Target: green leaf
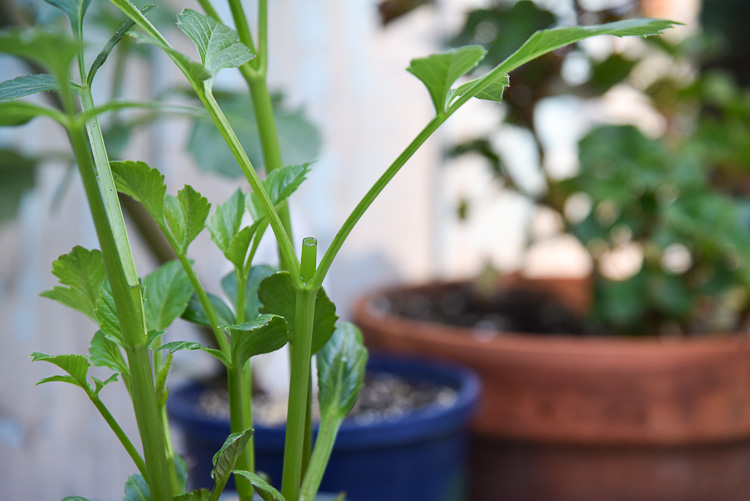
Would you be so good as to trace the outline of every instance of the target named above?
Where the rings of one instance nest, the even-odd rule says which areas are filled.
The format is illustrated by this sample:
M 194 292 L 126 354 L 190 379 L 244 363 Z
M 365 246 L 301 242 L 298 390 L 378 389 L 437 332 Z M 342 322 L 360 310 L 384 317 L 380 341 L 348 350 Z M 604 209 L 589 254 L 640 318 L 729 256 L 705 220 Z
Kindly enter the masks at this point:
M 143 476 L 139 474 L 136 474 L 129 477 L 125 485 L 125 495 L 123 501 L 151 501 L 151 495 L 149 487 Z
M 500 73 L 496 74 L 491 73 L 483 77 L 473 80 L 462 85 L 457 88 L 450 91 L 447 100 L 447 106 L 452 105 L 455 99 L 463 95 L 475 85 L 480 84 L 486 84 L 477 94 L 473 96 L 479 99 L 493 101 L 501 103 L 504 89 L 510 85 L 508 75 Z
M 295 335 L 294 331 L 296 308 L 296 297 L 290 276 L 288 272 L 278 272 L 263 280 L 258 291 L 258 296 L 262 304 L 261 313 L 269 313 L 281 316 L 286 319 L 290 333 L 290 343 L 295 343 Z M 335 313 L 335 306 L 328 298 L 322 287 L 316 295 L 315 314 L 313 329 L 312 350 L 313 355 L 323 347 L 335 330 L 337 317 Z
M 77 33 L 81 30 L 85 14 L 92 0 L 45 0 L 47 3 L 59 8 L 64 12 L 69 19 L 73 33 Z
M 60 501 L 91 501 L 87 498 L 86 498 L 78 496 L 68 496 L 64 498 Z
M 92 390 L 87 380 L 88 371 L 90 367 L 90 363 L 85 356 L 72 354 L 70 355 L 62 355 L 52 356 L 37 352 L 31 354 L 32 362 L 43 361 L 50 363 L 57 366 L 69 374 L 69 376 L 55 376 L 40 380 L 37 384 L 53 381 L 67 382 L 80 387 L 88 392 Z
M 245 291 L 245 297 L 244 318 L 254 318 L 258 316 L 261 303 L 258 297 L 258 292 L 261 282 L 276 271 L 273 267 L 266 265 L 258 265 L 251 267 L 246 284 Z M 221 283 L 222 288 L 225 293 L 231 300 L 233 305 L 236 305 L 237 291 L 237 281 L 235 272 L 230 272 L 223 277 Z M 233 321 L 227 323 L 235 323 Z
M 347 322 L 337 322 L 336 330 L 324 347 L 318 353 L 316 359 L 317 363 L 319 391 L 318 395 L 321 412 L 321 419 L 343 420 L 355 403 L 364 382 L 365 368 L 368 356 L 360 330 L 354 324 Z
M 21 101 L 2 101 L 0 104 L 0 126 L 14 126 L 23 125 L 27 123 L 38 116 L 45 116 L 53 119 L 59 123 L 66 124 L 66 117 L 61 113 L 53 109 Z
M 25 194 L 34 188 L 38 160 L 21 154 L 11 149 L 0 149 L 0 192 L 0 227 L 6 222 L 14 218 Z
M 191 9 L 185 9 L 178 16 L 178 26 L 193 42 L 197 48 L 204 67 L 211 76 L 207 84 L 211 85 L 213 80 L 222 69 L 239 67 L 255 57 L 250 51 L 240 40 L 237 32 L 219 22 L 210 16 L 201 14 Z
M 176 496 L 174 497 L 174 501 L 209 501 L 210 497 L 210 491 L 206 489 L 200 489 Z
M 94 377 L 92 377 L 95 387 L 93 391 L 95 395 L 98 395 L 103 388 L 107 385 L 114 382 L 118 382 L 118 374 L 111 374 L 110 377 L 103 381 Z
M 243 323 L 221 327 L 231 331 L 231 345 L 233 362 L 239 366 L 254 356 L 275 351 L 283 347 L 288 341 L 288 333 L 287 324 L 284 318 L 276 315 L 265 314 Z
M 536 32 L 515 52 L 499 65 L 493 72 L 507 73 L 527 62 L 555 49 L 597 35 L 611 35 L 619 37 L 628 36 L 640 36 L 644 37 L 662 34 L 663 30 L 682 23 L 659 19 L 630 19 L 598 25 L 555 28 Z
M 101 288 L 106 278 L 106 272 L 102 255 L 99 250 L 88 250 L 77 245 L 70 253 L 60 256 L 53 264 L 53 273 L 63 286 L 57 286 L 40 294 L 43 297 L 55 300 L 67 306 L 83 313 L 96 322 L 95 311 L 97 302 L 100 295 Z
M 188 465 L 185 459 L 182 458 L 179 454 L 175 454 L 174 457 L 175 468 L 178 480 L 180 491 L 185 491 L 187 486 L 187 482 L 189 471 Z
M 427 88 L 438 115 L 444 114 L 447 108 L 449 93 L 454 82 L 473 68 L 480 62 L 486 53 L 485 49 L 479 46 L 468 46 L 452 50 L 446 53 L 431 55 L 425 58 L 414 59 L 407 69 L 424 83 Z
M 245 196 L 239 188 L 224 204 L 219 205 L 209 219 L 208 228 L 213 240 L 229 261 L 233 263 L 236 268 L 243 269 L 245 260 L 256 226 L 247 227 L 240 230 L 245 209 Z
M 248 429 L 244 431 L 232 434 L 228 437 L 219 451 L 214 455 L 213 460 L 214 467 L 211 472 L 211 476 L 214 480 L 215 486 L 223 488 L 232 472 L 237 459 L 243 452 L 253 433 L 253 429 Z
M 212 75 L 205 69 L 203 65 L 192 60 L 184 54 L 158 40 L 131 32 L 128 34 L 135 39 L 139 43 L 143 43 L 156 46 L 165 52 L 186 75 L 190 79 L 196 84 L 199 82 L 212 78 Z M 116 3 L 130 3 L 126 1 L 120 1 Z
M 95 318 L 104 336 L 108 339 L 122 347 L 122 336 L 120 323 L 110 285 L 107 279 L 102 285 L 101 292 L 96 304 L 95 313 Z
M 89 69 L 86 79 L 86 83 L 90 87 L 98 70 L 106 61 L 113 50 L 135 25 L 134 21 L 130 19 L 123 24 L 108 41 L 97 56 Z M 141 13 L 145 14 L 156 7 L 152 5 L 148 5 L 140 9 Z
M 240 470 L 234 470 L 233 473 L 243 477 L 250 481 L 259 496 L 265 501 L 285 501 L 285 499 L 280 492 L 270 485 L 270 484 L 257 474 L 248 471 Z
M 89 357 L 90 361 L 94 366 L 101 367 L 106 367 L 121 375 L 127 388 L 130 389 L 130 371 L 126 361 L 118 344 L 107 338 L 102 331 L 97 331 L 93 337 L 89 349 Z
M 31 60 L 43 66 L 58 78 L 67 80 L 69 76 L 70 65 L 83 47 L 63 32 L 52 32 L 35 29 L 17 29 L 6 31 L 0 31 L 0 52 Z
M 201 232 L 205 227 L 211 205 L 207 200 L 190 186 L 186 184 L 183 189 L 179 191 L 177 197 L 167 195 L 165 202 L 167 224 L 179 248 L 177 251 L 181 254 L 185 254 L 190 244 Z
M 47 91 L 59 91 L 59 86 L 55 77 L 48 74 L 33 74 L 19 77 L 0 83 L 0 100 L 9 100 L 34 94 Z
M 186 309 L 182 314 L 182 318 L 187 321 L 208 327 L 211 327 L 210 321 L 197 295 L 193 295 L 190 300 Z M 224 300 L 217 296 L 207 292 L 208 300 L 216 313 L 220 325 L 227 325 L 235 323 L 235 317 L 232 309 L 228 306 Z M 234 276 L 233 272 L 229 274 Z
M 299 164 L 312 161 L 319 155 L 322 143 L 320 133 L 304 114 L 302 110 L 292 109 L 285 105 L 281 96 L 276 94 L 272 96 L 272 104 L 282 155 L 283 164 Z M 186 147 L 195 160 L 198 167 L 203 171 L 215 173 L 228 177 L 242 176 L 241 170 L 218 130 L 210 119 L 196 119 Z M 242 145 L 256 169 L 260 170 L 264 165 L 255 110 L 250 95 L 246 92 L 241 94 L 227 93 L 217 93 L 216 98 Z
M 164 200 L 166 193 L 165 177 L 157 169 L 149 167 L 146 163 L 138 161 L 116 161 L 110 163 L 117 190 L 129 196 L 142 204 L 155 220 L 159 223 L 164 222 Z
M 147 330 L 165 330 L 177 318 L 184 312 L 193 294 L 193 288 L 189 278 L 179 261 L 170 261 L 146 277 L 144 281 L 144 304 Z
M 310 163 L 296 165 L 288 165 L 271 171 L 262 183 L 274 207 L 292 195 L 296 190 L 306 179 L 310 169 Z M 265 216 L 260 204 L 255 193 L 252 192 L 247 195 L 247 207 L 255 221 L 261 220 Z
M 230 362 L 220 350 L 209 348 L 196 342 L 180 341 L 175 341 L 163 345 L 156 349 L 155 351 L 167 350 L 170 354 L 180 351 L 193 351 L 200 350 L 210 354 L 227 366 L 229 366 Z

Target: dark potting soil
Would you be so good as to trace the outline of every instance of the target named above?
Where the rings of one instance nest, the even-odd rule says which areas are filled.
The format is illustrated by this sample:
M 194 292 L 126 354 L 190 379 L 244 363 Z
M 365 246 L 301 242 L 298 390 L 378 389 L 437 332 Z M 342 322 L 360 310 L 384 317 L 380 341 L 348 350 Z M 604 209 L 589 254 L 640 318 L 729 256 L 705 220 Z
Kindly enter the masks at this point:
M 378 299 L 375 307 L 390 314 L 417 320 L 470 328 L 477 336 L 490 338 L 505 333 L 519 333 L 557 335 L 581 335 L 587 331 L 586 324 L 583 318 L 544 293 L 519 289 L 499 289 L 488 295 L 479 294 L 469 283 L 459 283 L 449 285 L 436 291 L 425 292 L 413 291 L 392 293 Z
M 409 413 L 431 405 L 450 407 L 457 398 L 456 391 L 452 388 L 429 382 L 413 383 L 402 378 L 388 373 L 367 373 L 363 388 L 353 409 L 346 419 L 364 425 L 380 421 L 394 421 Z M 275 398 L 256 390 L 253 396 L 253 419 L 258 423 L 269 427 L 285 423 L 287 402 L 286 398 Z M 229 404 L 228 395 L 225 389 L 219 389 L 217 384 L 217 388 L 206 392 L 201 397 L 200 404 L 206 415 L 221 419 L 229 419 Z M 313 419 L 317 421 L 319 417 L 319 410 L 317 406 L 317 399 L 314 399 L 313 410 Z

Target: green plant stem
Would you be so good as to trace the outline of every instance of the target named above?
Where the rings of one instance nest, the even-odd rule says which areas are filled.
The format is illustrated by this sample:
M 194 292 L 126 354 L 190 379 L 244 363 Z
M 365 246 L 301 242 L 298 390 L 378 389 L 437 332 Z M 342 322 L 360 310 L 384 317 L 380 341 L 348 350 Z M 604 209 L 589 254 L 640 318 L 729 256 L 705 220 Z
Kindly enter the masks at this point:
M 288 403 L 287 423 L 282 480 L 282 494 L 287 501 L 297 501 L 300 487 L 305 437 L 305 422 L 306 418 L 310 371 L 312 334 L 314 319 L 314 313 L 317 290 L 298 289 L 294 292 L 296 297 L 295 324 L 293 330 L 293 338 L 290 344 L 291 360 L 291 368 L 290 391 Z
M 243 415 L 245 411 L 241 397 L 243 380 L 242 379 L 242 367 L 238 367 L 236 360 L 228 370 L 228 384 L 230 411 L 230 428 L 232 433 L 243 432 Z M 243 477 L 235 475 L 235 480 L 239 496 L 242 501 L 251 501 L 253 494 L 253 489 L 251 483 Z M 243 469 L 248 466 L 244 462 L 245 457 L 243 453 L 237 460 L 237 469 Z
M 98 396 L 99 395 L 89 394 L 90 399 L 119 440 L 137 467 L 141 475 L 147 478 L 146 464 L 141 456 L 130 440 L 122 429 L 119 424 L 111 414 L 108 409 Z
M 220 17 L 209 0 L 197 0 L 199 4 L 205 13 L 219 22 L 222 22 Z
M 314 448 L 310 461 L 309 468 L 304 478 L 301 489 L 299 501 L 314 501 L 331 454 L 341 422 L 336 420 L 328 419 L 322 419 Z
M 112 217 L 108 215 L 95 165 L 86 134 L 74 116 L 73 100 L 68 86 L 64 83 L 61 88 L 70 124 L 68 131 L 81 176 L 104 259 L 106 272 L 111 284 L 113 297 L 120 322 L 124 347 L 131 375 L 133 402 L 144 454 L 147 473 L 146 478 L 151 488 L 153 501 L 172 501 L 171 484 L 164 480 L 170 478 L 160 421 L 158 401 L 156 397 L 149 353 L 146 343 L 147 338 L 142 303 L 141 287 L 138 281 L 132 287 L 128 279 L 128 266 L 123 266 L 123 257 L 118 253 L 122 243 L 118 246 L 111 224 Z M 116 200 L 116 190 L 110 196 Z
M 177 474 L 174 449 L 172 441 L 169 421 L 167 413 L 166 405 L 162 405 L 160 410 L 161 414 L 162 429 L 165 443 L 165 447 L 169 469 L 170 480 L 172 491 L 175 495 L 182 493 L 179 479 Z
M 228 2 L 238 35 L 239 35 L 240 41 L 248 47 L 252 53 L 256 53 L 255 45 L 253 41 L 245 13 L 240 0 L 229 0 Z
M 308 287 L 316 289 L 321 287 L 324 279 L 338 252 L 358 221 L 387 185 L 414 154 L 450 115 L 444 115 L 433 118 L 381 176 L 354 209 L 335 236 L 331 244 L 325 253 Z

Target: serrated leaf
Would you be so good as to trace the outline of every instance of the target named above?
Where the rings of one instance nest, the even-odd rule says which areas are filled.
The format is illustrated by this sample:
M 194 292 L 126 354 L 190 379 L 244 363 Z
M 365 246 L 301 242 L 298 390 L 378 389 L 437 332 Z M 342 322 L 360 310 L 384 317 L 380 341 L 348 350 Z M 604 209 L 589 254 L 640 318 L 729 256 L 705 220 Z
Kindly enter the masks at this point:
M 97 331 L 93 337 L 89 349 L 89 360 L 94 366 L 101 367 L 107 367 L 116 373 L 120 374 L 126 387 L 130 390 L 130 372 L 126 361 L 118 344 L 107 338 L 101 331 Z
M 204 67 L 211 76 L 207 84 L 211 85 L 213 80 L 222 69 L 238 67 L 242 65 L 255 57 L 250 51 L 240 40 L 236 31 L 222 24 L 210 16 L 201 14 L 191 9 L 185 9 L 178 16 L 178 26 L 193 42 L 197 48 Z
M 273 205 L 277 205 L 291 196 L 306 179 L 310 169 L 310 162 L 305 164 L 285 166 L 271 171 L 262 183 Z M 255 221 L 262 219 L 265 215 L 261 207 L 256 194 L 251 192 L 247 197 L 247 207 Z
M 101 331 L 105 337 L 120 346 L 122 346 L 122 335 L 120 327 L 120 323 L 110 285 L 107 279 L 102 285 L 100 295 L 97 301 L 95 311 L 95 319 L 99 326 Z
M 180 341 L 175 341 L 163 345 L 156 349 L 155 351 L 167 350 L 170 354 L 180 351 L 193 351 L 200 350 L 210 354 L 227 366 L 229 366 L 230 362 L 224 354 L 220 350 L 209 348 L 196 342 Z
M 32 362 L 43 361 L 50 363 L 57 366 L 69 374 L 69 376 L 55 376 L 41 380 L 38 384 L 51 381 L 58 381 L 67 382 L 79 386 L 87 391 L 91 391 L 87 379 L 88 371 L 90 367 L 90 363 L 85 356 L 72 354 L 70 355 L 62 355 L 52 356 L 37 352 L 31 354 Z
M 85 14 L 92 0 L 44 0 L 49 4 L 59 8 L 64 12 L 69 19 L 73 33 L 78 33 L 82 26 Z
M 102 255 L 99 250 L 88 250 L 80 246 L 75 246 L 70 253 L 60 256 L 53 264 L 52 272 L 59 280 L 62 285 L 67 287 L 57 286 L 40 294 L 43 297 L 55 300 L 67 306 L 83 313 L 96 322 L 95 310 L 102 286 L 106 279 L 106 272 Z
M 282 494 L 261 477 L 254 473 L 243 470 L 234 470 L 233 473 L 243 477 L 250 481 L 259 496 L 265 501 L 286 501 Z
M 48 74 L 35 74 L 22 76 L 0 83 L 0 100 L 9 100 L 34 94 L 47 91 L 59 91 L 59 86 L 55 77 Z
M 165 330 L 177 318 L 184 312 L 193 293 L 193 288 L 189 278 L 179 261 L 170 261 L 146 277 L 144 281 L 144 304 L 147 330 Z
M 94 377 L 92 379 L 95 385 L 94 392 L 95 395 L 98 395 L 103 388 L 107 385 L 113 382 L 118 382 L 118 374 L 111 374 L 110 377 L 103 381 Z
M 146 163 L 138 161 L 117 161 L 109 163 L 111 168 L 117 190 L 140 202 L 157 222 L 164 222 L 164 200 L 166 193 L 166 187 L 164 175 L 154 168 L 150 168 Z
M 210 497 L 210 491 L 206 489 L 200 489 L 176 496 L 174 497 L 174 501 L 209 501 Z
M 421 80 L 427 88 L 438 116 L 445 113 L 450 89 L 454 82 L 473 68 L 480 62 L 486 53 L 485 49 L 479 46 L 466 46 L 441 54 L 436 54 L 412 60 L 407 70 Z
M 151 501 L 151 496 L 150 489 L 144 477 L 138 473 L 129 477 L 125 485 L 124 493 L 125 495 L 123 501 Z
M 89 70 L 86 79 L 87 85 L 90 87 L 99 68 L 104 64 L 111 53 L 115 48 L 135 25 L 134 21 L 128 18 L 108 41 L 96 57 Z M 139 10 L 143 15 L 155 8 L 153 5 L 148 5 Z
M 201 232 L 205 227 L 211 205 L 207 200 L 190 186 L 186 184 L 183 189 L 179 191 L 177 197 L 169 196 L 165 197 L 165 209 L 167 225 L 179 247 L 178 252 L 185 254 L 190 244 Z
M 253 320 L 239 324 L 224 326 L 222 328 L 231 330 L 231 346 L 233 363 L 240 366 L 253 356 L 273 352 L 283 347 L 288 341 L 288 332 L 286 320 L 281 316 L 266 314 L 255 317 Z
M 182 315 L 182 319 L 210 328 L 211 324 L 205 311 L 197 295 L 193 295 L 190 300 L 186 309 Z M 207 293 L 209 301 L 216 313 L 220 325 L 227 325 L 235 323 L 235 317 L 233 312 L 223 299 L 210 293 Z
M 321 419 L 343 420 L 354 405 L 364 382 L 365 368 L 368 356 L 360 330 L 354 324 L 347 322 L 337 322 L 335 331 L 328 342 L 317 354 L 318 385 L 319 389 L 318 396 L 321 412 Z
M 72 62 L 82 48 L 80 44 L 76 42 L 68 35 L 61 32 L 54 32 L 30 29 L 17 29 L 6 31 L 0 31 L 0 52 L 31 60 L 43 66 L 58 78 L 68 79 L 70 66 Z
M 241 229 L 242 219 L 245 213 L 245 196 L 239 188 L 224 204 L 219 205 L 209 219 L 208 228 L 212 239 L 230 262 L 237 268 L 242 269 L 245 263 L 245 259 L 253 235 L 257 225 L 246 227 Z
M 311 161 L 318 157 L 322 143 L 321 136 L 317 129 L 304 114 L 302 110 L 288 108 L 280 95 L 276 94 L 272 96 L 273 113 L 277 128 L 283 164 L 298 164 Z M 196 119 L 186 146 L 187 150 L 193 157 L 201 170 L 229 177 L 242 176 L 242 171 L 211 119 Z M 216 98 L 255 168 L 259 171 L 264 165 L 254 106 L 248 92 L 240 94 L 232 93 L 218 93 Z
M 237 459 L 243 452 L 253 433 L 253 429 L 248 429 L 242 432 L 238 432 L 230 435 L 217 453 L 213 457 L 214 468 L 211 472 L 211 477 L 214 481 L 216 488 L 222 490 L 232 472 Z
M 50 108 L 21 101 L 2 101 L 0 104 L 0 126 L 16 126 L 23 125 L 40 116 L 45 116 L 53 119 L 62 124 L 66 124 L 66 117 L 59 112 Z
M 296 311 L 296 297 L 290 276 L 288 272 L 278 272 L 263 280 L 258 291 L 258 296 L 262 304 L 260 313 L 270 313 L 284 317 L 288 324 L 290 343 L 294 343 L 296 339 L 294 330 Z M 335 311 L 335 307 L 322 288 L 318 291 L 316 298 L 312 345 L 312 353 L 314 354 L 324 346 L 334 331 L 337 318 Z
M 486 84 L 474 97 L 479 99 L 497 102 L 501 102 L 502 100 L 504 89 L 510 85 L 508 74 L 488 74 L 483 77 L 468 82 L 460 86 L 456 89 L 451 89 L 447 101 L 448 108 L 453 102 L 453 101 L 463 95 L 472 88 L 476 84 Z
M 261 303 L 258 297 L 258 289 L 262 281 L 272 274 L 276 271 L 273 267 L 266 265 L 258 265 L 251 267 L 245 287 L 245 297 L 244 318 L 255 318 L 259 313 Z M 221 283 L 222 289 L 232 302 L 236 306 L 237 292 L 237 281 L 235 272 L 230 272 L 223 277 Z M 233 321 L 228 323 L 234 323 Z

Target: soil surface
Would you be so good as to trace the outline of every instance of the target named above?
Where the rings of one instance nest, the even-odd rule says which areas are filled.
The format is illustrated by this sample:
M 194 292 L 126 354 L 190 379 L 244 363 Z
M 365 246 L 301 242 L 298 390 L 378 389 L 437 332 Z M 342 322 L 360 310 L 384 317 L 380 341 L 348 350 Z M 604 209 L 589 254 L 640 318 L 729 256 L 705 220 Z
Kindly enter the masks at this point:
M 580 335 L 586 332 L 586 325 L 583 318 L 544 293 L 519 289 L 498 289 L 489 295 L 480 295 L 470 283 L 449 284 L 440 290 L 431 290 L 429 294 L 417 291 L 392 293 L 377 300 L 376 307 L 391 314 L 417 320 L 470 328 L 478 336 L 494 337 L 506 333 L 561 335 Z
M 409 413 L 431 405 L 448 407 L 455 402 L 457 395 L 454 389 L 429 382 L 413 383 L 397 376 L 386 373 L 367 373 L 365 384 L 353 409 L 346 419 L 361 425 L 382 421 L 394 421 Z M 276 426 L 285 422 L 287 402 L 286 398 L 274 398 L 260 391 L 254 391 L 253 402 L 253 418 L 259 424 L 267 426 Z M 228 393 L 217 384 L 215 389 L 205 392 L 201 397 L 200 404 L 206 415 L 221 419 L 229 419 L 229 406 Z M 320 417 L 316 397 L 313 407 L 313 419 L 317 421 Z

